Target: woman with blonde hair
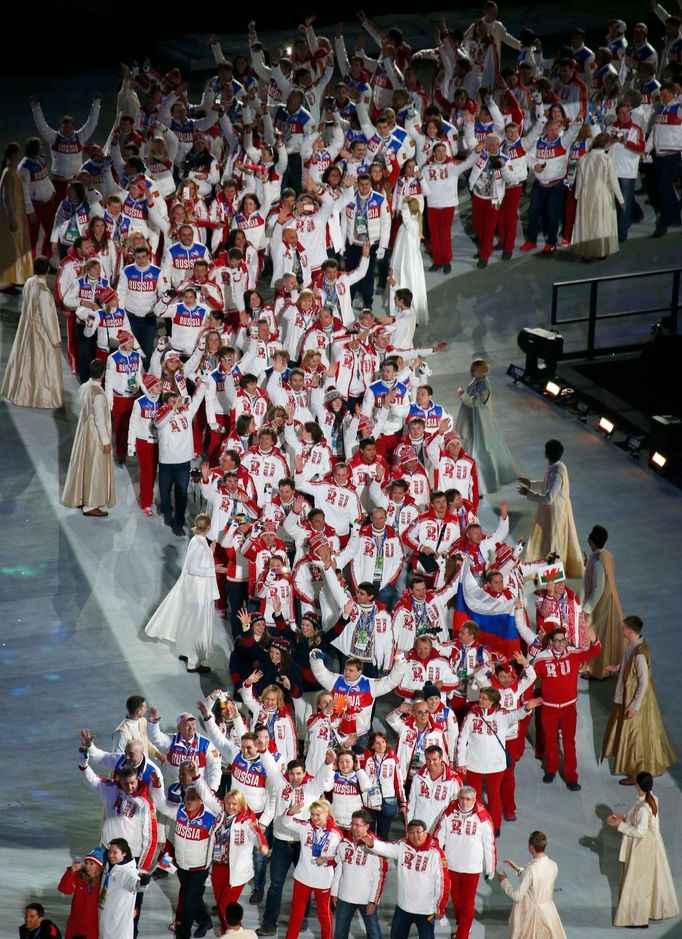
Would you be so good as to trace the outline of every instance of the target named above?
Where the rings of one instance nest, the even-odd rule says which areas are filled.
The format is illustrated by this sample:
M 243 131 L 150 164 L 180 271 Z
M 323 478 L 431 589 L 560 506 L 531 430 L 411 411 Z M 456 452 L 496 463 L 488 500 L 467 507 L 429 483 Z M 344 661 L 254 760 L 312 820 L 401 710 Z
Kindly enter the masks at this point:
M 187 672 L 205 673 L 211 671 L 207 661 L 213 644 L 213 628 L 215 613 L 215 601 L 220 597 L 215 573 L 225 573 L 225 568 L 214 564 L 214 546 L 208 546 L 207 535 L 211 525 L 211 518 L 203 513 L 196 516 L 193 534 L 179 578 L 145 628 L 145 633 L 152 638 L 159 638 L 174 643 L 178 658 L 186 663 Z
M 480 493 L 490 493 L 499 491 L 504 485 L 514 482 L 518 475 L 511 452 L 498 427 L 492 404 L 491 388 L 488 376 L 490 368 L 488 362 L 482 358 L 477 358 L 471 363 L 470 370 L 471 381 L 466 389 L 460 386 L 458 392 L 461 402 L 455 428 L 461 437 L 463 448 L 475 459 L 478 469 L 479 489 Z
M 297 757 L 297 743 L 296 728 L 292 710 L 286 702 L 283 687 L 274 683 L 266 685 L 258 697 L 253 686 L 264 678 L 263 672 L 257 667 L 246 679 L 240 690 L 241 697 L 251 716 L 251 729 L 254 730 L 259 724 L 267 727 L 270 738 L 286 764 Z M 268 654 L 281 652 L 281 638 L 276 638 L 269 648 Z M 287 690 L 298 693 L 299 689 L 291 683 L 285 674 L 278 679 L 284 681 Z M 272 674 L 271 668 L 267 671 Z
M 653 792 L 654 778 L 649 772 L 639 772 L 636 778 L 637 799 L 626 815 L 612 814 L 607 817 L 607 825 L 618 829 L 623 836 L 619 858 L 622 868 L 618 903 L 613 921 L 614 926 L 647 928 L 650 920 L 658 921 L 679 915 L 679 907 L 665 847 L 660 831 L 660 821 L 658 801 Z
M 390 286 L 389 309 L 393 310 L 396 290 L 407 287 L 412 291 L 412 308 L 416 315 L 417 324 L 424 324 L 428 322 L 428 304 L 421 247 L 421 241 L 423 236 L 421 203 L 416 196 L 409 196 L 404 202 L 401 210 L 402 222 L 395 239 L 388 280 Z
M 135 259 L 135 250 L 139 247 L 146 247 L 151 254 L 151 246 L 144 232 L 137 229 L 132 229 L 129 234 L 122 250 L 122 256 L 120 266 L 121 268 L 134 263 Z
M 294 882 L 290 916 L 285 939 L 298 939 L 310 894 L 315 894 L 318 919 L 320 925 L 321 939 L 332 939 L 332 921 L 330 895 L 334 872 L 334 858 L 342 836 L 336 825 L 331 804 L 326 799 L 318 799 L 309 806 L 310 819 L 306 821 L 294 817 L 305 809 L 304 803 L 294 803 L 282 818 L 283 824 L 300 843 L 300 856 L 294 871 Z
M 249 808 L 243 792 L 236 790 L 231 790 L 224 795 L 224 813 L 218 826 L 215 831 L 211 871 L 211 880 L 223 932 L 227 932 L 228 926 L 226 912 L 228 906 L 238 901 L 245 885 L 254 876 L 254 849 L 264 856 L 268 854 L 268 845 L 254 812 Z

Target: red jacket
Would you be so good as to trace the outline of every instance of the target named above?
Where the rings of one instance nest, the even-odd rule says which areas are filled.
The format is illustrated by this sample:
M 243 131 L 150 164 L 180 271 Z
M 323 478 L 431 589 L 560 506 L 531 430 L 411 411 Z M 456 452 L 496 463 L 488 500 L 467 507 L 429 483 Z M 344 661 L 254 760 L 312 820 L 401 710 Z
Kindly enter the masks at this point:
M 98 939 L 98 903 L 100 891 L 100 881 L 90 886 L 79 872 L 74 872 L 71 868 L 67 868 L 58 885 L 59 892 L 66 895 L 72 895 L 71 908 L 66 927 L 65 939 L 71 939 L 75 936 L 82 936 L 86 939 Z

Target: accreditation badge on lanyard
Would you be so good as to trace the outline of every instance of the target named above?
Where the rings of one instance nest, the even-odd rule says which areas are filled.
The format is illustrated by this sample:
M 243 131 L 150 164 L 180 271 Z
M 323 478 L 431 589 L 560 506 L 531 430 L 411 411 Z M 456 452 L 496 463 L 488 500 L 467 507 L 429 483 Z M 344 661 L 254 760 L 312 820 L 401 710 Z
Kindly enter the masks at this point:
M 313 841 L 311 849 L 313 858 L 320 858 L 329 839 L 331 833 L 328 829 L 321 833 L 319 829 L 313 828 L 312 833 Z

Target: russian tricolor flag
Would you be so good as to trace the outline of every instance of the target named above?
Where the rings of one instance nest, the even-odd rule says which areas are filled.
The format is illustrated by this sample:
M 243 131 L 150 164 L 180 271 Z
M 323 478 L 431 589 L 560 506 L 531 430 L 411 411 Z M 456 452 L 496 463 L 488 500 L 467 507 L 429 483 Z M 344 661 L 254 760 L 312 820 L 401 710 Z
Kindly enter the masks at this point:
M 473 620 L 479 627 L 478 640 L 493 651 L 500 653 L 510 659 L 514 651 L 520 650 L 520 638 L 514 621 L 514 602 L 504 598 L 495 598 L 479 587 L 471 571 L 466 558 L 459 574 L 459 582 L 456 596 L 453 623 L 453 634 L 458 635 L 461 624 L 467 620 Z

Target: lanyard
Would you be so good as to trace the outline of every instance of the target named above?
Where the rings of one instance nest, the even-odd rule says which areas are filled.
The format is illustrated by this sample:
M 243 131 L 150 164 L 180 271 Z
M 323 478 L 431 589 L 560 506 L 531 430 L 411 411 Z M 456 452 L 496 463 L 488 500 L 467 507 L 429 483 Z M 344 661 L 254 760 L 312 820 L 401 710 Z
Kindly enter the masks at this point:
M 312 828 L 313 850 L 313 855 L 319 857 L 320 857 L 329 839 L 331 832 L 330 830 L 323 830 L 319 838 L 317 836 L 321 830 L 314 827 Z

